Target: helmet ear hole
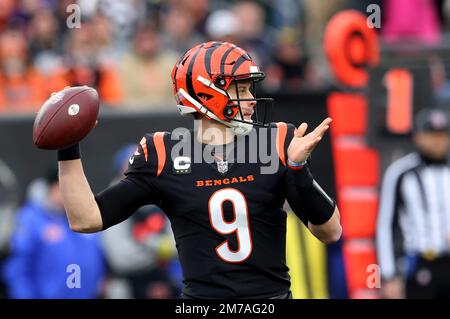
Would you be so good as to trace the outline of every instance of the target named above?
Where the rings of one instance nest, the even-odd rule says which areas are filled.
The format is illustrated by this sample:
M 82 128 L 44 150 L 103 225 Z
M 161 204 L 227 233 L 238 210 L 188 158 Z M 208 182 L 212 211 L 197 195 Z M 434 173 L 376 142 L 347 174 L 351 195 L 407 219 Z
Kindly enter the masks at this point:
M 219 76 L 215 79 L 214 84 L 219 87 L 224 87 L 226 84 L 226 79 L 221 76 Z
M 229 117 L 231 117 L 233 115 L 234 111 L 232 107 L 230 106 L 226 106 L 224 109 L 224 116 Z

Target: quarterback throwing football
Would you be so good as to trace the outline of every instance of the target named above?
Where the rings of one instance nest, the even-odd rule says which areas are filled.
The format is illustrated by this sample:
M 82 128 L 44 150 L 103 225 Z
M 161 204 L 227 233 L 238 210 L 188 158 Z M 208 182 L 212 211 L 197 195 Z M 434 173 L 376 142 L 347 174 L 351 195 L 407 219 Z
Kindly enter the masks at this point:
M 183 272 L 183 298 L 290 298 L 290 279 L 285 259 L 286 229 L 286 212 L 282 209 L 286 199 L 294 212 L 317 238 L 325 243 L 336 242 L 341 236 L 340 216 L 335 202 L 324 192 L 313 178 L 308 167 L 307 159 L 329 127 L 331 119 L 327 118 L 306 136 L 307 124 L 303 123 L 297 128 L 289 123 L 266 123 L 257 116 L 256 108 L 272 100 L 255 98 L 254 83 L 264 79 L 264 75 L 246 51 L 230 43 L 208 42 L 196 46 L 185 53 L 174 67 L 172 74 L 175 96 L 181 115 L 192 115 L 198 124 L 194 130 L 179 134 L 159 132 L 144 135 L 135 153 L 130 159 L 126 177 L 116 184 L 94 195 L 84 174 L 78 145 L 58 151 L 60 186 L 71 229 L 78 232 L 97 232 L 108 228 L 126 219 L 140 207 L 149 204 L 158 205 L 170 219 Z M 256 156 L 264 148 L 274 151 L 276 164 L 272 170 L 264 170 L 269 164 Z M 202 159 L 207 153 L 213 160 L 194 160 L 196 150 L 200 150 Z

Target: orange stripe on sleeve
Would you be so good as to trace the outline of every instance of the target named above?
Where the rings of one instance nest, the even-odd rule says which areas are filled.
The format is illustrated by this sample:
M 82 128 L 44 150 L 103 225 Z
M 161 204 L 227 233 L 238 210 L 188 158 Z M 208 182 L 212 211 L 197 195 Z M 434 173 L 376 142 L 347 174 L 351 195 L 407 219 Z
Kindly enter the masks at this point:
M 278 122 L 277 124 L 276 122 L 277 128 L 276 148 L 280 159 L 284 166 L 286 166 L 286 161 L 284 148 L 286 136 L 287 134 L 287 124 L 283 122 Z
M 153 139 L 157 154 L 158 162 L 158 166 L 157 175 L 158 177 L 161 173 L 164 167 L 166 159 L 166 152 L 164 142 L 164 132 L 157 132 L 153 135 Z
M 140 144 L 142 148 L 144 153 L 146 163 L 148 161 L 148 157 L 147 142 L 146 138 L 145 136 L 141 139 Z

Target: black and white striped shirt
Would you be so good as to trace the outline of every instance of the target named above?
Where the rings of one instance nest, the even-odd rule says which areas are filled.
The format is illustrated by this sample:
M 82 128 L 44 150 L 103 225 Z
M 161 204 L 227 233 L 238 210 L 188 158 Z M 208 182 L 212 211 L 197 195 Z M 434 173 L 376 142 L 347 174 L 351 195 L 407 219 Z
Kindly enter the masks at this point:
M 437 255 L 450 252 L 449 238 L 450 234 L 450 166 L 446 163 L 434 163 L 426 161 L 417 153 L 411 153 L 390 165 L 385 174 L 382 184 L 377 226 L 377 236 L 376 240 L 378 259 L 381 269 L 381 276 L 386 279 L 391 278 L 397 273 L 396 258 L 394 251 L 394 228 L 398 224 L 403 238 L 403 249 L 405 253 L 414 254 L 432 253 Z

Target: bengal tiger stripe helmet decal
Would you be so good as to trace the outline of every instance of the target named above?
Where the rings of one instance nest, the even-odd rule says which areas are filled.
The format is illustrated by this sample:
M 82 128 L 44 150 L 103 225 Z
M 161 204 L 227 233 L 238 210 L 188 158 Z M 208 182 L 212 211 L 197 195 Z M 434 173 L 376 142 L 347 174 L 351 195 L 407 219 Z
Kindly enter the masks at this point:
M 207 118 L 217 120 L 225 124 L 235 117 L 239 111 L 238 107 L 232 108 L 232 113 L 225 114 L 225 109 L 231 102 L 227 90 L 234 80 L 251 79 L 255 81 L 264 79 L 265 75 L 261 72 L 248 53 L 241 48 L 231 43 L 211 41 L 197 45 L 183 54 L 172 70 L 172 78 L 175 96 L 179 109 L 182 114 L 193 113 L 198 112 L 204 114 Z

